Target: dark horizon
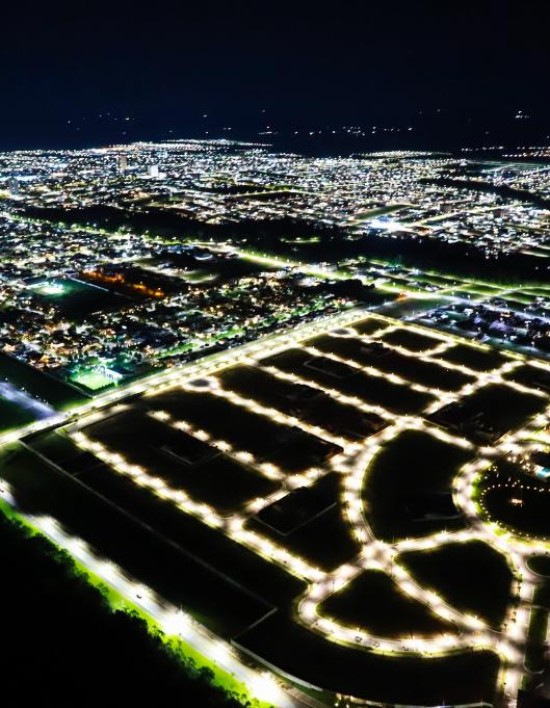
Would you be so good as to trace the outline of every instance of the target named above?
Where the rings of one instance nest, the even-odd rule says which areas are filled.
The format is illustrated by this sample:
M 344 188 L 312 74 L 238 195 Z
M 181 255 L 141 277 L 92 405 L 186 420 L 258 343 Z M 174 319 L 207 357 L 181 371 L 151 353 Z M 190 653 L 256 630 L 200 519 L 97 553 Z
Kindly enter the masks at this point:
M 0 149 L 80 147 L 145 139 L 234 137 L 261 140 L 261 133 L 339 129 L 343 126 L 378 127 L 364 145 L 398 147 L 419 146 L 422 139 L 442 148 L 486 140 L 547 140 L 550 115 L 545 94 L 550 57 L 550 10 L 543 1 L 483 0 L 477 2 L 441 3 L 431 1 L 369 3 L 351 2 L 332 12 L 310 3 L 297 5 L 284 2 L 270 8 L 241 0 L 228 6 L 210 2 L 189 8 L 163 0 L 144 13 L 124 4 L 116 7 L 84 1 L 77 6 L 61 3 L 30 10 L 24 4 L 12 4 L 4 10 L 5 27 L 9 28 L 1 49 L 4 68 Z

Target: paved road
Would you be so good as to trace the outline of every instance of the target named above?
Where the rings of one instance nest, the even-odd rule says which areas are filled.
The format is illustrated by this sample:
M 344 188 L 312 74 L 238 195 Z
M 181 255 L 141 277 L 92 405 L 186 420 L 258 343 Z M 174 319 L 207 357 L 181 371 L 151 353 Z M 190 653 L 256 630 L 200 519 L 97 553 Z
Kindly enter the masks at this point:
M 312 705 L 305 695 L 304 700 L 291 689 L 292 696 L 287 693 L 270 672 L 259 672 L 242 663 L 232 647 L 202 626 L 195 622 L 178 608 L 165 601 L 148 588 L 136 582 L 110 561 L 98 558 L 86 543 L 66 533 L 54 518 L 43 516 L 34 516 L 22 513 L 18 508 L 18 513 L 59 547 L 64 548 L 75 558 L 94 574 L 154 619 L 160 628 L 170 634 L 177 634 L 187 643 L 195 649 L 212 660 L 223 669 L 248 686 L 253 695 L 271 703 L 278 708 L 301 708 Z M 0 496 L 6 501 L 16 508 L 15 501 L 4 483 L 0 488 Z
M 171 383 L 176 383 L 183 377 L 198 375 L 233 364 L 249 356 L 273 354 L 291 346 L 298 340 L 324 332 L 329 327 L 343 326 L 369 313 L 365 308 L 355 308 L 335 314 L 322 317 L 298 326 L 287 332 L 277 332 L 239 346 L 206 356 L 202 359 L 147 376 L 136 382 L 96 396 L 91 400 L 66 412 L 53 414 L 41 420 L 36 421 L 15 431 L 11 431 L 0 435 L 0 446 L 14 442 L 32 433 L 69 423 L 86 414 L 101 410 L 114 403 L 122 402 L 129 397 L 163 388 Z
M 98 559 L 84 542 L 67 534 L 54 519 L 47 517 L 35 517 L 21 514 L 57 545 L 66 549 L 88 569 L 146 612 L 167 632 L 178 634 L 191 646 L 250 687 L 252 694 L 267 701 L 279 708 L 317 708 L 322 704 L 293 687 L 288 687 L 288 693 L 271 672 L 259 672 L 243 664 L 231 646 L 221 640 L 149 589 L 141 586 L 106 559 Z M 320 318 L 298 327 L 289 332 L 273 334 L 256 341 L 206 357 L 199 361 L 159 373 L 120 389 L 97 396 L 94 400 L 65 413 L 51 415 L 13 432 L 0 436 L 0 445 L 16 441 L 31 433 L 76 422 L 80 417 L 101 412 L 105 408 L 135 395 L 162 388 L 185 377 L 205 374 L 213 370 L 224 367 L 250 356 L 272 354 L 286 349 L 297 341 L 324 332 L 329 328 L 343 326 L 359 319 L 368 313 L 363 307 Z M 15 505 L 7 486 L 3 485 L 3 498 Z

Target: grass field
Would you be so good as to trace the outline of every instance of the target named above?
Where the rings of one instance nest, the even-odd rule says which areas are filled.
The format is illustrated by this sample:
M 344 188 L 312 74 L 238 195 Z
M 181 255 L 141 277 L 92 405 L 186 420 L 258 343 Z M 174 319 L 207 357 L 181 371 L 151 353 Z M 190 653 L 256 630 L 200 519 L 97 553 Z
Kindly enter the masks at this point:
M 76 374 L 71 377 L 72 382 L 89 390 L 96 391 L 106 388 L 113 385 L 113 380 L 96 370 L 91 370 Z
M 7 379 L 16 387 L 28 392 L 33 397 L 45 401 L 55 408 L 62 410 L 81 403 L 87 400 L 86 396 L 67 384 L 5 354 L 0 353 L 0 379 Z

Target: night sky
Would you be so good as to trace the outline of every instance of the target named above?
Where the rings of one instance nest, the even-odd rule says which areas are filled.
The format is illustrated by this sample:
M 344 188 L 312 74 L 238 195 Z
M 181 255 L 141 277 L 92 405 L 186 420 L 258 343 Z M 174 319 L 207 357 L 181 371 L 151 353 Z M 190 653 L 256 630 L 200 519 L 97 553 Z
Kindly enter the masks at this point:
M 69 4 L 13 2 L 2 6 L 0 148 L 90 145 L 119 141 L 176 137 L 254 137 L 264 129 L 286 132 L 347 125 L 412 127 L 417 142 L 429 135 L 444 141 L 449 133 L 473 123 L 476 133 L 497 136 L 511 129 L 538 143 L 550 132 L 548 90 L 550 71 L 550 4 L 547 0 L 399 1 L 340 0 L 329 3 L 295 2 L 229 1 L 124 3 L 82 0 Z M 519 109 L 531 117 L 513 119 Z

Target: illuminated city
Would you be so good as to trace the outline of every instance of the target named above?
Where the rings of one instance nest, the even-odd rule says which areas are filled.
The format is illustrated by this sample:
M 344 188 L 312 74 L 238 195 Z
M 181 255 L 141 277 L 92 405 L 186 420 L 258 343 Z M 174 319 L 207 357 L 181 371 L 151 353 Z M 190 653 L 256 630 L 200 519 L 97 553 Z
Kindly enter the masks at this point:
M 514 706 L 519 690 L 531 690 L 545 665 L 550 538 L 547 522 L 550 469 L 550 171 L 535 150 L 516 159 L 485 160 L 482 155 L 397 151 L 319 158 L 275 151 L 265 144 L 222 140 L 139 143 L 86 150 L 13 152 L 0 154 L 1 228 L 0 350 L 4 497 L 32 525 L 67 550 L 170 635 L 176 634 L 247 687 L 252 697 L 277 706 L 350 705 L 349 701 L 421 705 L 483 703 Z M 106 537 L 94 527 L 99 514 L 109 531 Z M 154 555 L 139 552 L 147 536 Z
M 0 591 L 3 630 L 2 695 L 5 706 L 203 708 L 550 708 L 550 101 L 550 3 L 546 0 L 347 0 L 343 3 L 161 0 L 151 3 L 54 0 L 49 3 L 9 2 L 2 7 L 0 150 Z

